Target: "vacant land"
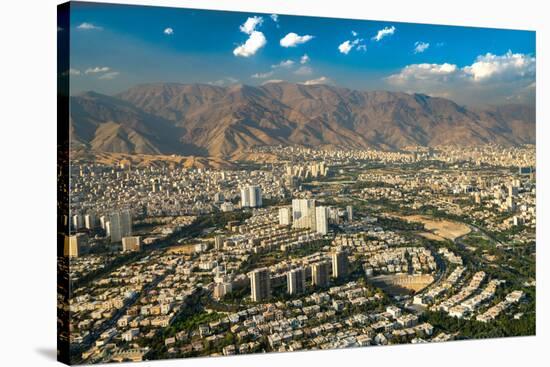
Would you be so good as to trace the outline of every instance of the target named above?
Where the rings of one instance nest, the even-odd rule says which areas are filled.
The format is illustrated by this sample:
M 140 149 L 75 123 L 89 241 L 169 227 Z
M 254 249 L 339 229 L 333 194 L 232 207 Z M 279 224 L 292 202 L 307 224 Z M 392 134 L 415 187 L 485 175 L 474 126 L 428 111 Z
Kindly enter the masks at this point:
M 417 215 L 412 215 L 410 216 L 398 216 L 399 218 L 404 219 L 409 222 L 415 222 L 424 224 L 424 228 L 430 232 L 426 233 L 418 233 L 421 235 L 429 239 L 440 240 L 448 239 L 453 241 L 458 238 L 467 234 L 471 231 L 469 227 L 462 223 L 441 219 L 435 219 L 429 216 Z

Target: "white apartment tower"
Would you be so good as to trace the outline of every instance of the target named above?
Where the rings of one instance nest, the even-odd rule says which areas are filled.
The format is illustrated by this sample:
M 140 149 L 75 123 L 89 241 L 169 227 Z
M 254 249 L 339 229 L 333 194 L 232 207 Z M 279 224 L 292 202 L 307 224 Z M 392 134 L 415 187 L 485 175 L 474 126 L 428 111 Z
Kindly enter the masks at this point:
M 111 213 L 109 217 L 109 222 L 110 224 L 109 229 L 111 240 L 111 242 L 120 242 L 123 237 L 132 236 L 132 219 L 131 214 L 129 210 L 122 210 L 120 211 L 116 211 Z
M 305 289 L 306 281 L 306 276 L 304 268 L 298 268 L 291 270 L 287 273 L 287 289 L 288 293 L 292 295 L 304 293 Z
M 256 185 L 250 185 L 241 188 L 241 207 L 262 207 L 262 191 L 260 186 Z
M 328 207 L 322 206 L 320 206 L 315 208 L 315 216 L 316 224 L 315 228 L 317 232 L 324 235 L 328 233 Z
M 292 199 L 292 212 L 293 226 L 296 228 L 304 228 L 315 229 L 316 224 L 315 215 L 315 200 L 311 199 Z
M 343 251 L 337 250 L 331 254 L 332 264 L 332 276 L 335 278 L 343 278 L 347 276 L 348 272 L 348 263 L 347 254 Z
M 290 207 L 279 208 L 279 224 L 282 225 L 290 225 L 292 221 L 292 211 Z

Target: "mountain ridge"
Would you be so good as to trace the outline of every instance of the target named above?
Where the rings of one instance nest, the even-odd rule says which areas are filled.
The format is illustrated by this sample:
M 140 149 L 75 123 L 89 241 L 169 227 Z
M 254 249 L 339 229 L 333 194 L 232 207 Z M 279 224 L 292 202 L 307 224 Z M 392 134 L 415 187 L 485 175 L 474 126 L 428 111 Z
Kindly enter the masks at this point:
M 223 87 L 201 84 L 159 83 L 137 85 L 113 96 L 106 96 L 92 91 L 71 98 L 71 136 L 76 144 L 96 150 L 123 153 L 207 155 L 229 158 L 254 146 L 273 145 L 334 146 L 360 149 L 371 148 L 393 150 L 412 145 L 431 146 L 454 144 L 466 146 L 486 144 L 517 145 L 535 142 L 535 116 L 533 107 L 513 104 L 483 108 L 467 108 L 445 98 L 400 92 L 378 91 L 360 91 L 321 84 L 309 85 L 280 82 L 258 86 L 238 85 Z

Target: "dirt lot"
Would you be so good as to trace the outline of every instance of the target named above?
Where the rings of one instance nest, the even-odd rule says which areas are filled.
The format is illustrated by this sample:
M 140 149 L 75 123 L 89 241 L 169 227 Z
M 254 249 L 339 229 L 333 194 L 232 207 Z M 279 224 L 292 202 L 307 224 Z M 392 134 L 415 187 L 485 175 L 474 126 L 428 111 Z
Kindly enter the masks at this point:
M 184 245 L 173 247 L 172 246 L 169 250 L 168 248 L 168 253 L 179 254 L 192 254 L 195 250 L 195 245 L 193 244 L 186 244 L 188 245 Z
M 465 224 L 447 220 L 440 220 L 432 218 L 428 216 L 413 215 L 411 216 L 399 217 L 410 222 L 416 222 L 424 224 L 424 228 L 430 233 L 421 233 L 419 234 L 427 238 L 437 240 L 448 239 L 453 241 L 457 238 L 470 233 L 470 228 Z

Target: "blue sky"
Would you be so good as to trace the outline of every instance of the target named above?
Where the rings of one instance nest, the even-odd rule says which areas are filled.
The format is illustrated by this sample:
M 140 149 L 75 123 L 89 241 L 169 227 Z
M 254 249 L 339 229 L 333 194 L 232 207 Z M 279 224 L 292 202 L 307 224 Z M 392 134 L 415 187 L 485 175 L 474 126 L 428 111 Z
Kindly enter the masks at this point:
M 525 31 L 432 25 L 381 21 L 356 20 L 171 8 L 85 3 L 72 3 L 70 30 L 57 30 L 71 33 L 71 94 L 77 94 L 89 90 L 110 94 L 122 91 L 136 84 L 156 82 L 207 83 L 224 86 L 238 83 L 254 85 L 281 80 L 307 84 L 324 83 L 361 90 L 379 89 L 422 93 L 450 98 L 462 104 L 494 104 L 514 102 L 534 104 L 535 82 L 535 32 Z

